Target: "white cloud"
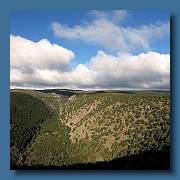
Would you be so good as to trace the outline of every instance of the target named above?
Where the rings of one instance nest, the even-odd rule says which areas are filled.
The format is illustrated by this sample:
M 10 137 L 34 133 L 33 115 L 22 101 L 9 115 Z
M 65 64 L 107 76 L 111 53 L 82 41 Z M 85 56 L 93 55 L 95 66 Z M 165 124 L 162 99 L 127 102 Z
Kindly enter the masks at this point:
M 136 56 L 129 54 L 119 53 L 115 56 L 107 54 L 103 51 L 99 51 L 97 55 L 93 57 L 85 64 L 79 64 L 73 69 L 70 68 L 72 60 L 75 56 L 73 52 L 62 47 L 51 43 L 47 40 L 42 40 L 38 42 L 33 42 L 19 36 L 15 36 L 11 35 L 10 48 L 11 67 L 10 74 L 11 87 L 24 87 L 31 88 L 29 87 L 40 88 L 57 87 L 62 88 L 67 87 L 72 88 L 116 88 L 159 89 L 170 89 L 170 54 L 161 54 L 154 52 L 142 53 Z
M 151 89 L 155 88 L 161 88 L 168 89 L 170 86 L 170 58 L 169 54 L 165 55 L 154 52 L 149 52 L 146 54 L 142 53 L 137 56 L 134 56 L 130 54 L 124 54 L 116 56 L 109 55 L 101 51 L 100 51 L 97 56 L 91 59 L 90 64 L 90 69 L 94 72 L 96 72 L 95 81 L 97 86 L 99 85 L 102 87 L 126 88 L 147 88 Z
M 122 22 L 127 16 L 128 18 L 128 12 L 125 10 L 120 10 L 106 11 L 93 10 L 89 11 L 90 18 L 91 16 L 94 19 L 108 19 L 112 21 L 110 22 L 117 23 Z
M 142 26 L 132 27 L 125 26 L 117 24 L 122 22 L 128 15 L 127 11 L 116 10 L 109 13 L 101 11 L 90 11 L 90 14 L 93 18 L 93 20 L 87 21 L 83 24 L 78 26 L 69 27 L 58 22 L 52 22 L 52 29 L 56 37 L 60 38 L 64 38 L 72 40 L 79 40 L 97 45 L 99 45 L 108 50 L 117 51 L 125 51 L 129 52 L 142 49 L 146 50 L 150 50 L 150 44 L 154 41 L 163 37 L 169 35 L 170 29 L 170 22 L 155 22 L 157 23 Z
M 46 68 L 54 70 L 63 70 L 68 67 L 71 62 L 71 61 L 75 56 L 73 52 L 60 46 L 56 44 L 52 44 L 46 39 L 42 39 L 42 40 L 38 42 L 34 42 L 19 36 L 15 36 L 11 35 L 10 38 L 10 51 L 11 51 L 10 55 L 11 63 L 11 67 L 21 69 L 27 71 L 25 70 L 30 70 L 34 71 L 38 66 L 38 69 L 46 69 Z
M 20 84 L 22 86 L 24 85 L 44 83 L 47 84 L 51 82 L 52 80 L 52 84 L 57 81 L 57 78 L 60 72 L 63 72 L 68 71 L 72 68 L 70 66 L 72 60 L 75 56 L 73 52 L 60 46 L 56 44 L 52 44 L 46 39 L 42 39 L 42 40 L 38 42 L 34 42 L 24 38 L 17 36 L 11 35 L 10 38 L 10 60 L 11 74 L 10 79 L 12 84 L 16 85 Z

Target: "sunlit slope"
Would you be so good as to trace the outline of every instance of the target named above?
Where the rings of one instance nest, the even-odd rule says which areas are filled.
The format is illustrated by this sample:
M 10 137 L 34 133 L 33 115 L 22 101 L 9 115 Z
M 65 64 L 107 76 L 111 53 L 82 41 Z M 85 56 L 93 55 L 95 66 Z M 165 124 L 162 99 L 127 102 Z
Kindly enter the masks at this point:
M 72 142 L 79 142 L 82 140 L 87 140 L 98 141 L 98 145 L 102 144 L 106 147 L 111 151 L 115 148 L 126 151 L 131 149 L 131 154 L 133 151 L 138 152 L 139 150 L 148 149 L 160 146 L 169 142 L 170 122 L 170 103 L 169 94 L 165 93 L 149 93 L 145 92 L 143 93 L 126 94 L 122 93 L 105 93 L 84 95 L 81 97 L 70 100 L 66 105 L 63 110 L 62 117 L 62 121 L 72 129 L 70 133 Z

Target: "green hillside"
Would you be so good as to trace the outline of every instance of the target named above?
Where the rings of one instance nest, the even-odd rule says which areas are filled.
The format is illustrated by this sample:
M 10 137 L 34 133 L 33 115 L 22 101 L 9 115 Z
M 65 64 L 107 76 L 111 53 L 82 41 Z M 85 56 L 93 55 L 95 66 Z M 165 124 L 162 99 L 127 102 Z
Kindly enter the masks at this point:
M 29 168 L 38 166 L 43 167 L 68 167 L 71 165 L 104 162 L 109 162 L 114 159 L 128 157 L 141 154 L 148 151 L 155 150 L 160 151 L 170 146 L 170 92 L 146 92 L 124 91 L 84 91 L 62 90 L 35 91 L 31 90 L 11 90 L 11 167 L 15 169 L 24 167 Z

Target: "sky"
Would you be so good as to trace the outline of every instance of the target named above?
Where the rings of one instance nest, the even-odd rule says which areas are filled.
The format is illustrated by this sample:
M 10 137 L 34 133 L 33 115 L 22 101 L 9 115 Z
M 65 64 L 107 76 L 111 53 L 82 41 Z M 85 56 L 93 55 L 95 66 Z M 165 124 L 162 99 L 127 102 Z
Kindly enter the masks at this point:
M 10 18 L 10 80 L 11 88 L 25 88 L 36 89 L 59 88 L 82 89 L 125 89 L 158 90 L 170 90 L 170 14 L 168 11 L 132 10 L 113 10 L 109 11 L 95 10 L 84 11 L 80 10 L 38 11 L 21 10 L 16 11 L 11 11 Z

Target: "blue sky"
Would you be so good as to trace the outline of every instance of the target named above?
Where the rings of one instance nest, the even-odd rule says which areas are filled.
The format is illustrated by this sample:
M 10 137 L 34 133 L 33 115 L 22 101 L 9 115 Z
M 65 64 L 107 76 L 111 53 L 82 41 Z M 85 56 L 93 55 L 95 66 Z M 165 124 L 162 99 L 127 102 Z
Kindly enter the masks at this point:
M 83 62 L 87 60 L 91 57 L 94 56 L 99 49 L 103 50 L 103 48 L 98 46 L 82 43 L 82 41 L 71 41 L 63 38 L 59 39 L 55 37 L 52 31 L 51 26 L 52 22 L 56 21 L 61 23 L 70 27 L 80 25 L 86 20 L 91 20 L 91 18 L 88 14 L 88 11 L 76 10 L 66 11 L 68 10 L 54 11 L 36 11 L 38 10 L 31 11 L 27 11 L 20 10 L 16 11 L 12 11 L 10 17 L 11 23 L 10 21 L 11 26 L 10 30 L 11 34 L 15 35 L 19 35 L 25 38 L 29 39 L 33 41 L 38 41 L 46 37 L 51 43 L 56 43 L 64 47 L 68 48 L 72 50 L 76 53 L 76 58 L 78 62 Z M 143 10 L 139 11 L 129 11 L 129 16 L 128 14 L 127 20 L 122 23 L 125 27 L 127 26 L 136 27 L 157 22 L 160 21 L 165 22 L 170 20 L 170 15 L 168 11 L 149 10 L 147 11 Z M 156 51 L 160 53 L 170 53 L 170 43 L 169 36 L 168 36 L 155 43 L 152 43 L 152 47 L 148 50 Z M 140 53 L 139 52 L 132 52 L 135 54 Z M 106 11 L 109 12 L 111 11 Z
M 80 11 L 76 10 L 46 11 L 31 11 L 19 10 L 17 11 L 11 11 L 10 18 L 10 25 L 11 43 L 11 87 L 18 87 L 37 88 L 60 87 L 85 88 L 125 88 L 142 89 L 146 88 L 161 89 L 169 89 L 170 85 L 168 73 L 170 57 L 166 58 L 166 64 L 161 65 L 158 59 L 164 58 L 164 54 L 170 56 L 170 13 L 167 11 L 144 11 L 125 10 L 105 11 Z M 49 42 L 47 48 L 54 44 L 64 48 L 63 55 L 68 60 L 66 61 L 59 54 L 59 63 L 56 57 L 53 61 L 54 53 L 51 59 L 44 58 L 41 53 L 37 54 L 38 50 L 35 54 L 27 51 L 27 57 L 21 55 L 21 50 L 26 51 L 28 46 L 34 47 L 38 44 L 38 48 L 41 49 L 44 43 L 37 43 L 44 39 Z M 63 81 L 46 81 L 41 77 L 36 76 L 42 73 L 42 68 L 39 72 L 35 63 L 37 58 L 42 58 L 40 61 L 46 71 L 50 76 L 54 77 L 53 73 L 57 73 L 58 78 L 72 77 L 67 82 Z M 164 66 L 159 68 L 160 73 L 157 68 L 156 72 L 149 70 L 149 74 L 146 73 L 147 79 L 142 80 L 139 75 L 145 71 L 145 68 L 150 68 L 153 62 L 148 58 L 157 57 L 157 66 Z M 121 65 L 126 62 L 122 60 L 126 57 L 129 59 L 138 59 L 134 65 L 130 60 L 123 66 L 136 74 L 129 74 L 124 77 L 121 69 Z M 119 66 L 120 70 L 113 76 L 106 73 L 107 67 L 111 62 Z M 51 64 L 55 62 L 58 68 L 49 68 L 45 64 Z M 141 56 L 144 52 L 143 58 L 148 59 L 147 61 L 150 65 L 145 66 Z M 87 81 L 81 80 L 82 72 Z M 103 68 L 97 68 L 99 62 L 101 62 Z M 28 75 L 32 77 L 31 81 L 26 78 Z M 105 85 L 105 79 L 109 81 L 108 85 Z M 58 49 L 51 51 L 57 54 Z M 113 68 L 108 71 L 116 71 Z M 17 45 L 22 48 L 16 49 Z M 33 61 L 29 61 L 30 56 Z M 17 64 L 21 61 L 21 66 Z M 27 63 L 26 57 L 30 63 Z M 129 83 L 124 83 L 128 80 Z M 141 60 L 143 65 L 140 64 Z M 48 49 L 46 53 L 50 51 Z M 132 78 L 138 76 L 134 79 Z

